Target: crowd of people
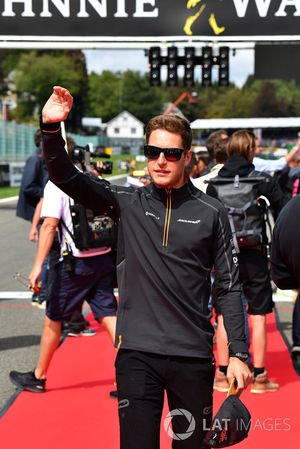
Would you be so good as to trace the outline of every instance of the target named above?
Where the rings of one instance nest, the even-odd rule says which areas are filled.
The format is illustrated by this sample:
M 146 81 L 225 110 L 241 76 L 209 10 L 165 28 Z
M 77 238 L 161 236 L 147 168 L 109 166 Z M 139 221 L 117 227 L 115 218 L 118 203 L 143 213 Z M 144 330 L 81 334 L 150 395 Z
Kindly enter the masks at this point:
M 173 448 L 195 449 L 200 447 L 205 435 L 203 423 L 211 423 L 213 390 L 227 391 L 234 378 L 240 390 L 251 384 L 251 393 L 258 394 L 278 391 L 279 384 L 270 380 L 266 366 L 267 344 L 266 318 L 273 310 L 270 264 L 271 259 L 275 281 L 280 288 L 298 289 L 300 280 L 296 249 L 291 253 L 287 223 L 297 207 L 299 182 L 298 171 L 300 141 L 287 156 L 276 162 L 259 160 L 259 141 L 251 131 L 241 130 L 230 135 L 224 130 L 212 133 L 207 140 L 207 156 L 192 153 L 192 132 L 188 122 L 180 117 L 169 115 L 153 117 L 146 126 L 146 143 L 144 150 L 151 182 L 140 188 L 114 186 L 94 173 L 76 168 L 66 150 L 60 122 L 65 121 L 72 107 L 73 98 L 67 89 L 56 86 L 42 111 L 41 134 L 43 146 L 43 163 L 47 164 L 49 180 L 41 186 L 29 220 L 39 204 L 39 215 L 43 220 L 39 233 L 37 256 L 28 280 L 34 289 L 42 276 L 42 268 L 56 241 L 56 253 L 48 278 L 46 313 L 39 358 L 34 369 L 26 373 L 11 371 L 10 376 L 14 385 L 35 392 L 45 392 L 48 367 L 59 342 L 62 323 L 70 321 L 74 313 L 81 313 L 83 301 L 88 301 L 96 319 L 106 327 L 117 347 L 116 366 L 117 397 L 120 402 L 128 401 L 128 406 L 119 409 L 121 449 L 159 448 L 160 423 L 165 391 L 170 409 L 186 409 L 193 415 L 197 428 L 186 441 L 173 441 Z M 104 232 L 98 233 L 99 217 L 110 218 L 118 229 L 117 251 Z M 294 316 L 294 344 L 292 352 L 295 362 L 300 355 L 299 304 L 297 299 Z M 268 228 L 268 214 L 276 220 L 274 251 L 270 260 L 271 232 Z M 212 316 L 217 320 L 217 370 L 213 348 L 214 330 Z M 173 417 L 173 433 L 179 434 L 184 431 L 181 418 Z M 116 269 L 119 294 L 118 306 L 113 293 Z M 92 234 L 84 227 L 84 222 L 93 228 Z M 253 328 L 249 333 L 248 314 Z M 273 176 L 275 170 L 285 174 Z M 98 229 L 92 226 L 96 218 Z M 82 217 L 77 223 L 73 216 Z
M 299 194 L 300 164 L 300 140 L 298 140 L 286 156 L 276 159 L 268 159 L 260 157 L 262 151 L 259 138 L 250 130 L 241 130 L 234 133 L 229 137 L 226 130 L 219 130 L 210 134 L 207 140 L 207 150 L 210 157 L 207 167 L 200 176 L 192 177 L 193 184 L 202 191 L 218 198 L 222 201 L 221 194 L 210 180 L 229 177 L 233 179 L 237 174 L 243 177 L 254 175 L 264 178 L 255 188 L 255 196 L 267 198 L 271 223 L 263 222 L 266 228 L 262 240 L 262 247 L 246 248 L 240 248 L 238 257 L 240 277 L 242 288 L 242 297 L 247 305 L 247 310 L 252 322 L 252 359 L 254 378 L 262 382 L 254 381 L 250 391 L 259 393 L 267 391 L 275 391 L 279 388 L 279 384 L 269 381 L 265 368 L 267 342 L 266 325 L 266 315 L 272 311 L 274 306 L 272 299 L 271 278 L 271 267 L 273 279 L 278 287 L 284 289 L 288 288 L 298 290 L 298 286 L 294 283 L 288 287 L 278 279 L 276 259 L 281 257 L 281 251 L 290 252 L 289 248 L 286 244 L 283 249 L 279 250 L 278 235 L 278 229 L 281 218 L 275 228 L 275 234 L 272 242 L 273 226 L 274 222 L 280 214 L 281 209 L 294 197 Z M 218 326 L 217 331 L 217 351 L 220 364 L 215 377 L 214 388 L 219 391 L 228 391 L 228 382 L 226 376 L 227 361 L 226 350 L 226 334 L 223 327 L 222 316 L 217 313 Z M 293 311 L 292 336 L 293 342 L 291 353 L 296 371 L 300 373 L 300 327 L 299 300 L 297 295 Z M 295 234 L 295 225 L 293 225 L 293 232 L 285 230 L 283 238 L 287 237 L 291 240 Z M 253 301 L 257 303 L 258 308 L 253 311 Z M 236 208 L 237 197 L 233 201 Z M 258 364 L 259 370 L 255 368 Z

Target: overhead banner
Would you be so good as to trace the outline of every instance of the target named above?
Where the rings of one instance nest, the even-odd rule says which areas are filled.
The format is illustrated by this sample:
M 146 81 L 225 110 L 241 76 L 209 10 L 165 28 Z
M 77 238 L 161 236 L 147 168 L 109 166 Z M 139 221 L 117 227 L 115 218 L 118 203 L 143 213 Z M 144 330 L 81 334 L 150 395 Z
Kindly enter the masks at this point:
M 117 41 L 172 41 L 205 39 L 222 41 L 231 40 L 253 41 L 270 39 L 275 40 L 300 39 L 300 0 L 0 0 L 0 37 L 2 41 L 52 40 L 85 41 L 89 40 L 97 42 Z

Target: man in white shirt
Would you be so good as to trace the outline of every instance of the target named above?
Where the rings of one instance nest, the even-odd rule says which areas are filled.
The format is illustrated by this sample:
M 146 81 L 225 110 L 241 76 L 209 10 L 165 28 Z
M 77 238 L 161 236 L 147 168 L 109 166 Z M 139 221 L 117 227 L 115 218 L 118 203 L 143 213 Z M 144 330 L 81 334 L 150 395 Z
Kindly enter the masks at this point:
M 295 147 L 285 156 L 278 159 L 264 159 L 258 156 L 261 154 L 261 149 L 259 139 L 256 139 L 257 145 L 255 155 L 252 162 L 254 165 L 256 171 L 268 173 L 274 173 L 275 171 L 279 171 L 285 168 L 288 164 L 294 157 L 296 153 L 300 147 L 300 138 Z
M 73 224 L 70 209 L 70 198 L 50 181 L 45 186 L 43 206 L 41 214 L 44 220 L 41 230 L 37 253 L 33 268 L 29 276 L 30 286 L 37 285 L 41 272 L 43 261 L 49 252 L 58 228 L 61 235 L 60 239 L 61 255 L 48 289 L 48 296 L 44 326 L 42 334 L 39 358 L 36 367 L 32 372 L 22 373 L 15 371 L 10 372 L 10 379 L 17 386 L 33 392 L 44 392 L 45 388 L 47 371 L 60 340 L 62 321 L 68 320 L 76 309 L 86 300 L 89 304 L 97 321 L 102 323 L 114 341 L 117 305 L 113 292 L 113 281 L 115 268 L 110 247 L 101 247 L 80 251 L 75 245 L 73 238 Z

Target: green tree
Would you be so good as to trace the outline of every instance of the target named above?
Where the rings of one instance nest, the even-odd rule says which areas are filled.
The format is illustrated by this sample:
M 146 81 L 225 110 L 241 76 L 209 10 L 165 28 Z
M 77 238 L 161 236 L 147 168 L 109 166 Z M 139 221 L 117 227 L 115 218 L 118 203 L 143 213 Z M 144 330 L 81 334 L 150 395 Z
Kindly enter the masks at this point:
M 211 103 L 207 105 L 207 109 L 206 112 L 207 118 L 228 118 L 245 117 L 249 117 L 249 110 L 252 104 L 252 98 L 247 91 L 241 90 L 235 86 L 231 86 L 224 88 L 216 87 L 214 99 Z
M 88 104 L 87 115 L 94 117 L 100 117 L 105 123 L 119 113 L 120 84 L 120 73 L 116 73 L 109 71 L 103 71 L 100 75 L 93 72 L 88 76 Z
M 162 105 L 162 97 L 161 92 L 157 87 L 150 86 L 148 74 L 142 74 L 136 71 L 128 70 L 122 74 L 120 81 L 121 85 L 121 94 L 120 109 L 126 109 L 134 115 L 144 123 L 146 124 L 151 117 L 160 114 Z
M 280 80 L 274 80 L 273 83 L 276 90 L 278 100 L 280 104 L 280 111 L 283 116 L 298 116 L 299 110 L 297 105 L 299 104 L 299 92 L 300 94 L 299 87 L 294 80 L 290 81 Z M 297 111 L 298 108 L 298 113 Z
M 54 85 L 62 85 L 68 87 L 74 97 L 79 97 L 82 90 L 82 86 L 81 82 L 85 68 L 80 71 L 72 56 L 62 52 L 54 54 L 43 52 L 27 52 L 22 54 L 15 69 L 15 84 L 18 97 L 18 104 L 16 112 L 16 118 L 26 120 L 31 120 L 47 100 L 51 92 Z
M 277 97 L 277 92 L 274 83 L 271 81 L 264 81 L 261 85 L 257 96 L 253 104 L 252 111 L 252 115 L 255 117 L 279 117 L 283 115 L 282 111 L 283 107 Z
M 146 123 L 152 116 L 160 113 L 162 102 L 160 89 L 151 87 L 149 83 L 148 75 L 135 71 L 128 70 L 123 73 L 119 72 L 104 71 L 99 75 L 93 72 L 89 76 L 89 89 L 88 98 L 89 104 L 88 113 L 92 116 L 101 117 L 105 123 L 124 110 L 127 110 L 143 122 Z

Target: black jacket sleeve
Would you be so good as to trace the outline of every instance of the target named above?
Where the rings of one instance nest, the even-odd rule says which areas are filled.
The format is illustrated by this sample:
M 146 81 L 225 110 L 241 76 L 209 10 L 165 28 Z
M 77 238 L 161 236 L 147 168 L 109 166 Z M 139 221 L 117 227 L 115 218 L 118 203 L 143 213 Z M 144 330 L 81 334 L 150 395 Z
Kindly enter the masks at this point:
M 229 222 L 225 209 L 221 207 L 218 222 L 216 225 L 216 234 L 214 248 L 214 258 L 215 278 L 213 286 L 214 294 L 220 308 L 224 319 L 224 323 L 228 338 L 229 349 L 229 353 L 232 354 L 239 352 L 248 353 L 248 348 L 246 343 L 244 314 L 242 306 L 241 293 L 239 278 L 238 262 L 235 250 L 233 245 Z
M 287 265 L 282 258 L 280 251 L 279 243 L 275 236 L 273 236 L 272 247 L 271 264 L 271 268 L 272 278 L 275 283 L 277 287 L 283 290 L 288 289 L 299 289 L 300 285 L 299 281 L 295 278 Z
M 276 285 L 281 289 L 298 289 L 300 286 L 300 266 L 299 262 L 300 246 L 300 241 L 298 237 L 298 234 L 300 226 L 300 196 L 296 196 L 282 210 L 276 222 L 273 233 L 271 256 L 271 267 L 272 277 Z

